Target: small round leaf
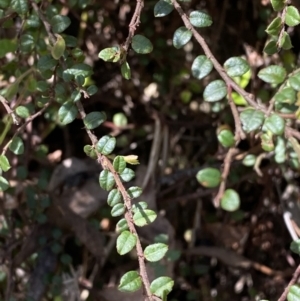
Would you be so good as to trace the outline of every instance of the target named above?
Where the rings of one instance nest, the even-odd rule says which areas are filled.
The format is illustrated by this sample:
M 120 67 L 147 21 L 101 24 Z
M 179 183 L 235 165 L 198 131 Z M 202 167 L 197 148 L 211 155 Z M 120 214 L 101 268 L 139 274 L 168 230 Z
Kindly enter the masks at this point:
M 227 88 L 225 82 L 222 80 L 216 80 L 211 82 L 206 86 L 206 87 L 203 93 L 204 100 L 208 102 L 215 102 L 220 100 L 226 96 L 227 92 Z
M 224 193 L 222 199 L 221 197 L 221 202 L 220 204 L 222 209 L 223 209 L 230 212 L 236 211 L 239 208 L 240 204 L 240 198 L 238 194 L 235 190 L 231 189 L 227 189 Z
M 220 142 L 223 147 L 230 147 L 234 145 L 235 143 L 234 135 L 233 134 L 231 130 L 225 129 L 220 131 L 217 137 L 219 142 Z
M 136 226 L 141 227 L 142 227 L 151 223 L 156 219 L 157 215 L 154 211 L 149 209 L 144 209 L 146 210 L 140 210 L 135 212 L 133 216 L 133 219 Z
M 198 79 L 202 79 L 203 78 L 209 74 L 213 68 L 213 65 L 211 61 L 204 55 L 200 55 L 196 57 L 192 64 L 191 70 L 194 77 Z
M 99 176 L 99 181 L 101 188 L 102 188 L 107 191 L 109 191 L 113 188 L 115 184 L 115 180 L 113 175 L 110 171 L 106 170 L 102 170 Z
M 196 177 L 199 183 L 203 186 L 208 188 L 212 188 L 216 187 L 220 184 L 221 180 L 221 174 L 219 170 L 215 168 L 206 168 L 201 170 L 197 173 Z
M 53 32 L 56 33 L 60 33 L 64 31 L 71 23 L 71 21 L 69 17 L 61 15 L 57 15 L 53 17 L 50 22 L 52 27 Z
M 11 144 L 10 142 L 9 148 L 14 154 L 19 155 L 23 154 L 24 152 L 24 144 L 21 138 L 17 136 L 13 138 Z
M 285 22 L 287 25 L 292 27 L 298 25 L 300 22 L 300 15 L 298 9 L 294 6 L 291 5 L 287 7 L 285 18 Z
M 152 244 L 146 247 L 144 251 L 144 255 L 147 260 L 151 262 L 155 262 L 161 260 L 165 255 L 168 250 L 168 246 L 166 244 L 160 243 L 154 243 L 156 244 Z
M 147 38 L 141 35 L 135 35 L 132 39 L 132 47 L 135 52 L 142 54 L 146 54 L 152 52 L 153 48 L 153 46 L 150 40 Z
M 103 112 L 92 112 L 88 114 L 87 114 L 83 120 L 84 123 L 87 129 L 93 129 L 97 127 L 103 123 L 106 119 L 106 114 Z
M 135 271 L 130 271 L 125 274 L 124 274 L 120 280 L 120 285 L 119 283 L 118 289 L 123 292 L 134 292 L 140 289 L 142 285 L 142 281 L 140 275 Z
M 112 207 L 116 205 L 117 204 L 122 202 L 122 196 L 119 190 L 115 188 L 116 189 L 113 189 L 109 192 L 107 200 L 108 205 Z
M 192 11 L 190 14 L 190 21 L 193 26 L 198 27 L 206 27 L 210 26 L 213 22 L 211 17 L 207 14 L 203 12 L 199 11 Z
M 275 135 L 281 135 L 284 131 L 285 126 L 285 122 L 283 118 L 280 116 L 276 114 L 272 114 L 271 116 L 266 118 L 264 123 L 264 127 L 268 129 L 270 131 Z
M 115 205 L 114 205 L 112 209 L 111 210 L 111 215 L 114 217 L 120 216 L 124 214 L 125 212 L 125 207 L 123 203 L 119 203 Z
M 243 126 L 244 131 L 248 133 L 257 129 L 261 126 L 264 120 L 264 114 L 260 111 L 252 109 L 247 109 L 241 113 L 240 116 L 241 121 Z
M 119 156 L 115 157 L 115 158 L 113 162 L 113 166 L 116 172 L 121 173 L 125 170 L 126 166 L 126 162 L 123 156 Z
M 155 295 L 161 298 L 163 298 L 168 294 L 170 293 L 173 287 L 174 283 L 174 281 L 169 277 L 168 277 L 162 276 L 164 277 L 159 277 L 152 281 L 151 285 L 150 286 L 150 291 Z
M 9 183 L 4 177 L 0 176 L 0 191 L 4 191 L 8 189 L 9 187 Z
M 175 48 L 179 49 L 183 47 L 183 46 L 189 42 L 192 36 L 192 32 L 185 27 L 183 26 L 179 28 L 175 31 L 173 38 L 173 44 Z
M 224 64 L 224 67 L 227 72 L 229 76 L 234 77 L 241 76 L 247 72 L 250 68 L 248 64 L 243 58 L 237 57 L 231 57 L 233 58 L 229 58 Z
M 115 137 L 105 136 L 104 136 L 97 142 L 96 147 L 97 151 L 98 151 L 104 155 L 109 155 L 114 149 L 116 144 L 116 140 Z
M 9 162 L 6 156 L 4 155 L 0 155 L 0 166 L 1 170 L 5 171 L 4 172 L 8 171 L 11 167 Z
M 283 82 L 286 76 L 286 72 L 285 68 L 282 67 L 277 65 L 271 65 L 267 67 L 260 70 L 258 74 L 258 77 L 262 80 L 268 83 L 273 84 L 279 84 Z
M 154 16 L 157 17 L 163 17 L 169 14 L 173 11 L 174 7 L 170 2 L 171 1 L 165 0 L 161 0 L 157 2 L 154 7 Z
M 125 168 L 123 172 L 120 175 L 120 176 L 122 180 L 122 181 L 127 182 L 131 181 L 134 178 L 135 174 L 133 170 L 129 168 Z
M 117 250 L 117 252 L 121 255 L 123 255 L 129 252 L 135 247 L 137 239 L 135 235 L 130 232 L 126 230 L 125 230 L 118 236 L 116 244 Z
M 134 187 L 130 187 L 127 191 L 127 192 L 131 199 L 132 198 L 138 198 L 142 193 L 142 188 L 141 188 L 137 186 L 132 186 Z
M 75 105 L 71 102 L 67 102 L 61 106 L 58 112 L 59 120 L 63 125 L 69 124 L 70 123 L 76 118 L 78 111 Z

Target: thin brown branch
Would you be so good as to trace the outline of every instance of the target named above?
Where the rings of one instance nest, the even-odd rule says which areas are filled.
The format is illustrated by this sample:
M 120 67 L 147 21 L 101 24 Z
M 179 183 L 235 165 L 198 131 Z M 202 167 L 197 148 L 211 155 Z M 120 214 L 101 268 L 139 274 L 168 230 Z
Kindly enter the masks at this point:
M 28 118 L 20 127 L 18 127 L 13 136 L 8 143 L 4 146 L 2 151 L 2 155 L 6 155 L 4 154 L 6 153 L 8 148 L 12 141 L 17 135 L 21 133 L 26 126 L 36 118 L 42 114 L 49 106 L 51 103 L 51 101 L 49 101 L 49 102 L 45 104 L 43 108 L 34 114 L 29 117 Z
M 246 134 L 244 132 L 242 128 L 241 122 L 237 108 L 232 98 L 232 90 L 231 86 L 227 86 L 228 96 L 228 102 L 232 112 L 235 124 L 235 139 L 237 144 L 238 142 L 239 144 L 240 140 L 244 140 L 246 138 Z
M 135 235 L 137 239 L 136 246 L 137 255 L 139 263 L 140 273 L 147 297 L 149 301 L 153 301 L 153 297 L 150 290 L 150 283 L 146 268 L 144 255 L 143 250 L 140 239 L 134 224 L 133 217 L 131 209 L 131 199 L 126 190 L 118 174 L 115 170 L 110 160 L 105 156 L 99 153 L 97 153 L 98 158 L 98 162 L 102 165 L 103 168 L 109 170 L 113 175 L 117 186 L 122 195 L 127 210 L 124 216 L 127 222 L 130 232 Z M 85 118 L 86 114 L 83 107 L 81 101 L 77 101 L 77 107 L 82 120 Z M 86 128 L 86 131 L 93 145 L 95 146 L 98 140 L 94 134 L 90 130 Z
M 19 123 L 19 119 L 15 114 L 13 110 L 12 110 L 8 104 L 8 102 L 1 94 L 0 96 L 0 101 L 3 105 L 8 114 L 11 115 L 12 119 L 14 124 L 18 125 Z
M 292 278 L 282 294 L 279 298 L 278 301 L 282 301 L 286 300 L 290 287 L 295 284 L 300 275 L 300 264 L 295 271 Z
M 232 160 L 233 156 L 235 156 L 238 152 L 239 151 L 235 148 L 233 147 L 229 149 L 224 160 L 224 166 L 223 171 L 221 177 L 222 178 L 221 183 L 219 187 L 219 190 L 213 201 L 214 206 L 217 208 L 219 207 L 221 198 L 223 197 L 224 192 L 226 188 L 226 184 L 227 178 L 229 174 Z
M 140 18 L 141 12 L 144 6 L 144 0 L 136 0 L 136 4 L 135 11 L 132 17 L 131 21 L 129 25 L 129 31 L 128 36 L 123 47 L 123 49 L 127 52 L 129 48 L 131 42 L 135 32 L 140 23 Z
M 231 78 L 229 76 L 224 69 L 220 64 L 212 53 L 209 47 L 203 37 L 199 33 L 193 26 L 190 21 L 187 15 L 185 14 L 180 5 L 176 0 L 171 0 L 171 1 L 175 8 L 178 12 L 182 19 L 184 24 L 192 33 L 195 38 L 202 48 L 205 54 L 211 61 L 219 74 L 223 79 L 227 85 L 232 87 L 235 91 L 245 98 L 249 105 L 264 112 L 266 112 L 265 106 L 259 104 L 254 100 L 254 96 L 246 91 L 242 88 Z

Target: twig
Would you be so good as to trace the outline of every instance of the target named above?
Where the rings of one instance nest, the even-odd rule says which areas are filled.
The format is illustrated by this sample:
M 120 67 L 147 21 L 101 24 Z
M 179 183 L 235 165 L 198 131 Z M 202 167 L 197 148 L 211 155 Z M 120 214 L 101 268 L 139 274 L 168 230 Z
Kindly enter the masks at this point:
M 0 101 L 3 105 L 8 114 L 11 115 L 12 119 L 14 124 L 19 125 L 19 119 L 15 114 L 13 110 L 12 110 L 8 104 L 8 102 L 1 94 L 0 97 Z
M 144 6 L 144 0 L 136 0 L 136 4 L 135 11 L 132 17 L 131 21 L 129 25 L 129 33 L 125 43 L 123 47 L 126 53 L 127 52 L 129 48 L 131 42 L 137 27 L 139 26 L 140 22 L 140 18 L 141 12 Z
M 21 133 L 24 128 L 31 122 L 36 118 L 42 114 L 49 106 L 51 103 L 51 101 L 49 101 L 49 102 L 45 104 L 43 108 L 34 114 L 29 117 L 28 118 L 20 127 L 18 127 L 13 136 L 8 143 L 4 146 L 2 151 L 2 155 L 5 155 L 9 146 L 14 138 L 20 133 Z
M 232 160 L 232 157 L 239 151 L 235 148 L 233 147 L 229 149 L 224 160 L 224 166 L 222 174 L 222 179 L 219 188 L 219 190 L 216 196 L 213 201 L 215 207 L 218 208 L 220 204 L 220 201 L 224 193 L 226 186 L 226 181 L 229 174 Z
M 218 73 L 223 79 L 227 85 L 232 87 L 235 91 L 245 98 L 245 99 L 251 106 L 264 112 L 266 111 L 266 108 L 255 101 L 253 95 L 247 92 L 242 88 L 231 78 L 230 78 L 226 72 L 214 56 L 211 51 L 209 47 L 204 39 L 193 26 L 190 21 L 188 17 L 184 12 L 179 4 L 176 0 L 171 0 L 171 1 L 175 8 L 178 12 L 182 19 L 185 25 L 192 33 L 195 38 L 202 48 L 206 56 L 210 59 Z
M 246 137 L 241 125 L 241 122 L 238 111 L 234 102 L 232 98 L 232 89 L 230 85 L 228 87 L 227 85 L 228 97 L 228 102 L 232 112 L 234 118 L 235 126 L 235 136 L 236 144 L 240 142 L 240 140 L 244 140 Z
M 282 301 L 286 300 L 290 287 L 295 284 L 298 278 L 299 278 L 300 272 L 300 264 L 295 271 L 292 278 L 282 294 L 279 298 L 278 301 Z

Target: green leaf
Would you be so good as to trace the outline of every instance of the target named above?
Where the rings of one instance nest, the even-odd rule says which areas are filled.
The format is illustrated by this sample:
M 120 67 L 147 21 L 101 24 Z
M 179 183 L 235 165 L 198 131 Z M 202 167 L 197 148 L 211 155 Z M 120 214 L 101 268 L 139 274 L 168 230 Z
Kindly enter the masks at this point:
M 284 32 L 280 38 L 278 42 L 279 47 L 285 49 L 283 50 L 288 50 L 292 48 L 293 46 L 291 42 L 291 40 L 289 34 L 286 32 Z
M 137 186 L 132 186 L 134 187 L 130 187 L 127 191 L 127 192 L 130 197 L 130 198 L 134 199 L 132 198 L 138 198 L 142 193 L 142 188 L 141 188 Z
M 108 155 L 114 150 L 116 143 L 116 139 L 117 138 L 108 136 L 104 136 L 97 142 L 96 147 L 97 151 L 98 151 L 104 155 Z
M 142 285 L 142 280 L 139 274 L 135 271 L 129 271 L 121 277 L 119 286 L 118 287 L 119 290 L 123 292 L 134 292 L 140 289 Z
M 227 88 L 225 82 L 222 80 L 214 80 L 208 84 L 204 90 L 203 95 L 205 101 L 210 102 L 215 102 L 220 100 L 226 96 L 227 92 Z
M 234 135 L 233 134 L 231 130 L 225 129 L 220 131 L 217 137 L 219 142 L 220 142 L 223 147 L 230 147 L 234 145 L 235 143 Z
M 20 38 L 20 48 L 22 51 L 27 53 L 33 50 L 35 43 L 34 37 L 32 35 L 28 34 L 22 34 Z M 1 53 L 0 56 L 1 58 Z
M 288 26 L 292 27 L 298 25 L 300 22 L 300 15 L 298 9 L 294 6 L 291 5 L 287 7 L 285 18 L 285 22 Z
M 271 116 L 266 118 L 264 123 L 264 127 L 275 135 L 279 135 L 283 134 L 285 126 L 285 122 L 283 118 L 280 116 L 276 114 L 272 114 Z
M 115 123 L 115 126 L 119 127 L 123 127 L 127 125 L 128 123 L 128 121 L 126 115 L 123 113 L 117 113 L 113 115 L 113 120 L 112 118 L 114 125 Z
M 119 233 L 124 231 L 128 229 L 128 224 L 125 218 L 122 218 L 121 221 L 120 219 L 116 225 L 116 232 Z
M 174 7 L 173 6 L 170 2 L 171 1 L 165 0 L 161 0 L 157 2 L 154 7 L 154 16 L 157 17 L 163 17 L 169 14 L 173 11 Z
M 9 183 L 4 177 L 0 176 L 0 191 L 4 191 L 8 189 L 9 187 Z
M 121 48 L 118 46 L 113 46 L 115 47 L 106 48 L 100 51 L 99 55 L 98 55 L 100 59 L 101 59 L 107 62 L 113 62 L 115 63 L 119 61 L 121 57 Z
M 69 17 L 61 15 L 56 15 L 51 19 L 50 23 L 52 27 L 53 32 L 55 33 L 59 33 L 63 32 L 66 28 L 68 28 L 71 23 L 71 21 L 69 18 Z
M 15 52 L 17 48 L 17 45 L 16 40 L 8 39 L 0 39 L 0 43 L 1 47 L 0 48 L 0 58 L 4 58 L 7 53 Z
M 256 156 L 252 154 L 247 154 L 249 155 L 246 155 L 242 162 L 243 164 L 243 165 L 247 166 L 251 167 L 249 166 L 254 166 L 254 165 L 256 161 Z
M 270 41 L 265 45 L 265 46 L 263 50 L 266 54 L 271 55 L 272 55 L 278 52 L 277 44 L 276 41 L 272 41 L 274 40 Z
M 269 35 L 278 36 L 281 30 L 282 26 L 282 22 L 281 17 L 280 18 L 279 16 L 272 20 L 272 21 L 268 26 L 266 30 L 265 30 Z
M 16 113 L 19 117 L 24 118 L 24 119 L 29 117 L 30 115 L 30 109 L 29 111 L 28 107 L 24 106 L 18 106 L 16 109 Z
M 123 215 L 125 212 L 125 207 L 123 203 L 119 203 L 115 205 L 114 205 L 112 209 L 111 210 L 111 216 L 115 217 Z
M 192 11 L 190 14 L 190 21 L 193 26 L 198 27 L 207 27 L 211 25 L 212 25 L 213 22 L 211 17 L 207 14 L 203 12 L 199 11 Z
M 168 250 L 168 246 L 166 244 L 160 243 L 154 243 L 156 244 L 152 244 L 146 247 L 144 251 L 144 255 L 147 261 L 154 262 L 161 260 L 165 255 Z
M 107 201 L 108 205 L 112 207 L 122 202 L 122 196 L 119 190 L 115 188 L 111 190 L 108 195 Z
M 13 10 L 19 14 L 23 15 L 27 13 L 29 8 L 28 7 L 28 1 L 26 0 L 11 0 L 11 1 L 10 5 Z
M 98 89 L 97 86 L 93 85 L 92 85 L 88 87 L 86 91 L 87 91 L 87 93 L 91 96 L 97 93 Z
M 140 54 L 147 54 L 153 51 L 153 46 L 150 40 L 147 38 L 143 36 L 138 34 L 139 35 L 135 35 L 132 39 L 132 47 L 134 51 Z
M 117 250 L 117 252 L 121 255 L 127 254 L 129 252 L 135 247 L 137 240 L 136 236 L 130 232 L 126 230 L 125 230 L 118 236 L 116 244 Z
M 79 76 L 88 77 L 92 75 L 92 67 L 84 63 L 80 63 L 80 64 L 73 65 L 72 67 L 65 70 L 64 69 L 63 75 L 63 79 L 67 82 L 71 80 L 73 79 L 71 78 L 76 78 L 76 76 Z
M 141 227 L 142 227 L 151 223 L 157 218 L 157 213 L 156 215 L 155 211 L 148 209 L 144 209 L 146 210 L 139 210 L 135 212 L 133 216 L 133 220 L 136 226 Z
M 24 152 L 24 144 L 21 138 L 17 136 L 13 138 L 11 144 L 10 142 L 9 148 L 14 154 L 19 155 L 23 154 Z
M 68 124 L 75 120 L 76 117 L 78 113 L 78 111 L 75 105 L 71 102 L 65 102 L 60 108 L 58 112 L 59 121 L 64 125 Z
M 231 57 L 224 63 L 224 67 L 227 72 L 229 76 L 234 77 L 241 76 L 247 72 L 248 72 L 250 68 L 248 64 L 245 60 L 240 57 Z
M 57 34 L 57 39 L 51 50 L 51 54 L 52 56 L 55 60 L 59 60 L 63 55 L 66 47 L 65 41 L 62 36 L 58 35 Z
M 133 212 L 142 211 L 148 208 L 148 204 L 146 202 L 142 201 L 141 201 L 137 203 L 132 205 L 132 210 Z
M 11 167 L 9 162 L 6 156 L 4 155 L 0 155 L 0 167 L 4 172 L 8 171 Z
M 198 182 L 203 186 L 208 188 L 212 188 L 216 187 L 220 184 L 221 180 L 221 174 L 219 170 L 215 168 L 204 168 L 197 173 L 196 177 Z
M 277 65 L 271 65 L 267 67 L 260 70 L 258 74 L 258 77 L 262 80 L 268 83 L 273 84 L 279 84 L 283 82 L 286 76 L 286 72 L 285 68 L 282 67 Z
M 283 0 L 271 0 L 271 3 L 274 10 L 275 11 L 277 12 L 282 10 L 285 6 L 285 2 L 287 1 Z
M 261 139 L 261 143 L 262 149 L 268 152 L 269 152 L 273 151 L 275 147 L 273 141 L 273 137 L 272 133 L 268 132 L 270 133 L 265 133 L 260 137 Z
M 129 168 L 125 168 L 123 172 L 120 175 L 120 179 L 121 177 L 122 181 L 127 182 L 131 181 L 134 178 L 135 174 L 133 170 Z
M 296 92 L 293 88 L 289 87 L 285 87 L 280 91 L 276 93 L 274 97 L 276 102 L 287 103 L 287 104 L 291 104 L 295 103 L 296 99 Z
M 285 162 L 286 160 L 286 151 L 285 140 L 284 138 L 279 136 L 277 139 L 275 149 L 275 156 L 274 158 L 276 163 L 281 164 Z
M 110 171 L 106 170 L 102 170 L 99 176 L 99 181 L 101 188 L 102 188 L 107 191 L 109 191 L 113 188 L 115 184 L 115 180 L 113 175 Z
M 45 56 L 41 56 L 37 64 L 37 68 L 40 72 L 44 72 L 45 71 L 50 70 L 56 66 L 57 62 L 57 61 L 53 59 L 51 55 L 43 55 Z
M 87 156 L 92 157 L 90 158 L 95 159 L 97 158 L 97 154 L 93 146 L 91 145 L 85 145 L 84 148 L 84 152 L 85 152 Z
M 126 166 L 126 164 L 125 160 L 123 156 L 119 156 L 115 157 L 115 158 L 113 162 L 113 166 L 116 172 L 121 173 L 125 170 Z
M 288 296 L 287 294 L 287 300 L 290 301 L 299 301 L 300 299 L 300 286 L 297 284 L 293 285 L 289 288 Z
M 164 277 L 159 277 L 152 281 L 150 288 L 151 293 L 161 298 L 163 298 L 168 294 L 170 293 L 173 287 L 174 283 L 174 281 L 169 277 L 168 277 L 162 276 Z
M 198 79 L 202 79 L 203 78 L 209 74 L 213 68 L 213 65 L 211 61 L 204 55 L 200 55 L 196 57 L 192 64 L 191 70 L 194 77 Z
M 87 114 L 83 120 L 84 124 L 87 129 L 94 129 L 103 123 L 106 119 L 106 114 L 103 112 L 92 112 L 88 114 Z
M 294 241 L 292 241 L 290 245 L 290 250 L 295 253 L 299 255 L 300 255 L 300 239 Z
M 260 112 L 262 111 L 255 110 L 251 108 L 252 109 L 247 109 L 243 111 L 240 115 L 241 123 L 242 121 L 243 128 L 245 132 L 249 133 L 257 129 L 263 124 L 264 118 L 264 113 Z
M 236 211 L 240 206 L 240 199 L 238 194 L 235 190 L 231 189 L 227 189 L 224 193 L 222 199 L 221 197 L 221 202 L 220 204 L 222 209 L 223 209 L 230 212 Z
M 297 91 L 300 91 L 300 72 L 297 73 L 291 77 L 290 77 L 288 81 L 291 87 Z
M 81 93 L 80 91 L 76 89 L 76 90 L 73 91 L 70 98 L 71 98 L 71 100 L 75 103 L 81 99 Z M 83 80 L 84 82 L 84 79 Z
M 244 97 L 239 94 L 235 92 L 233 92 L 232 91 L 231 96 L 233 100 L 233 101 L 236 105 L 243 106 L 247 105 L 247 102 Z
M 183 26 L 179 28 L 175 31 L 173 38 L 173 44 L 175 48 L 179 49 L 181 48 L 189 42 L 192 36 L 192 32 L 189 30 L 184 26 Z
M 124 78 L 128 80 L 131 78 L 131 72 L 130 67 L 127 61 L 125 62 L 121 65 L 121 73 L 123 77 Z

